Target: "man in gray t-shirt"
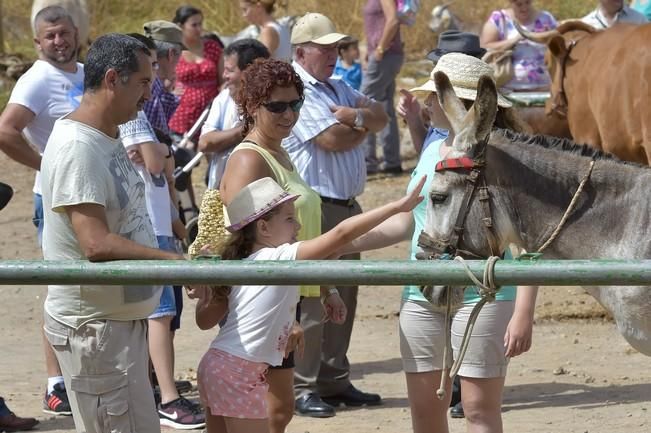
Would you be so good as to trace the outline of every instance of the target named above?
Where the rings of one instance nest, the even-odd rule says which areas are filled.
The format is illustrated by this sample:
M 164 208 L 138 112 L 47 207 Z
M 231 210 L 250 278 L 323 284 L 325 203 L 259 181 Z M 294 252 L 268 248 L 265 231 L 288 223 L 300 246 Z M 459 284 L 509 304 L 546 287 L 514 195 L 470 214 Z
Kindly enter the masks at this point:
M 177 254 L 157 249 L 157 242 L 147 213 L 144 184 L 129 160 L 118 133 L 118 126 L 134 118 L 149 96 L 152 77 L 152 60 L 146 45 L 126 35 L 108 34 L 97 39 L 89 49 L 85 68 L 84 91 L 79 108 L 56 122 L 43 155 L 41 167 L 44 215 L 43 252 L 46 260 L 87 259 L 93 261 L 141 259 L 181 259 Z M 109 425 L 114 432 L 136 431 L 140 433 L 161 432 L 149 382 L 146 334 L 146 318 L 160 302 L 161 287 L 147 286 L 50 285 L 45 305 L 45 332 L 56 353 L 64 375 L 77 432 L 103 433 Z

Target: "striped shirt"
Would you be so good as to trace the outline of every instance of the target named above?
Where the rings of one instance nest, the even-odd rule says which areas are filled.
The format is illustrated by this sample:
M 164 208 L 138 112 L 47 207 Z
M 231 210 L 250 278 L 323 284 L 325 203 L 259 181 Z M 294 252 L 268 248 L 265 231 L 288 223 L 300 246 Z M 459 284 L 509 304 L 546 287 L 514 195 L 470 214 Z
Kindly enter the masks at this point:
M 638 25 L 647 23 L 646 17 L 641 13 L 633 9 L 626 5 L 624 5 L 622 9 L 616 14 L 613 24 L 618 23 L 627 23 L 638 24 Z M 609 27 L 607 18 L 604 15 L 599 7 L 581 19 L 581 20 L 597 29 L 605 29 Z
M 168 135 L 170 132 L 168 125 L 169 120 L 178 106 L 178 100 L 176 96 L 165 89 L 162 81 L 156 76 L 152 84 L 150 99 L 145 102 L 143 109 L 151 126 Z
M 368 98 L 348 85 L 343 80 L 329 78 L 326 83 L 318 81 L 294 61 L 293 66 L 305 85 L 305 102 L 301 110 L 299 118 L 291 133 L 282 143 L 299 173 L 306 183 L 321 196 L 345 200 L 358 196 L 363 192 L 366 179 L 366 167 L 364 150 L 361 145 L 347 151 L 328 151 L 317 145 L 314 138 L 330 127 L 339 123 L 329 108 L 333 106 L 363 107 L 368 104 Z

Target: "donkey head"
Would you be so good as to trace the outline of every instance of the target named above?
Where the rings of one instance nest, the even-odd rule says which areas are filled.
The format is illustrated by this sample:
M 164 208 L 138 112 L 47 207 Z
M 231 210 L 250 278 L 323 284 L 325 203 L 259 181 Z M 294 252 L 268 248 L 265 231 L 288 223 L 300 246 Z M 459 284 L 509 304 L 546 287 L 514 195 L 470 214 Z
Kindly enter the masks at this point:
M 475 193 L 475 198 L 468 203 L 465 194 L 470 169 L 457 170 L 447 169 L 435 173 L 430 189 L 425 228 L 425 233 L 435 240 L 450 241 L 459 236 L 458 247 L 470 251 L 478 255 L 490 256 L 490 250 L 481 223 L 481 207 Z M 447 75 L 438 71 L 434 76 L 439 102 L 449 121 L 455 134 L 453 150 L 447 158 L 469 158 L 480 164 L 483 163 L 487 141 L 497 113 L 497 91 L 494 81 L 488 76 L 482 76 L 479 81 L 477 97 L 470 110 L 466 110 L 462 101 L 457 97 Z M 462 224 L 466 227 L 454 227 L 459 223 L 456 218 L 467 209 L 468 220 L 476 223 Z
M 432 10 L 429 25 L 428 25 L 431 31 L 438 34 L 447 30 L 459 30 L 459 25 L 456 18 L 450 10 L 449 7 L 454 1 L 450 1 L 443 4 L 435 6 Z

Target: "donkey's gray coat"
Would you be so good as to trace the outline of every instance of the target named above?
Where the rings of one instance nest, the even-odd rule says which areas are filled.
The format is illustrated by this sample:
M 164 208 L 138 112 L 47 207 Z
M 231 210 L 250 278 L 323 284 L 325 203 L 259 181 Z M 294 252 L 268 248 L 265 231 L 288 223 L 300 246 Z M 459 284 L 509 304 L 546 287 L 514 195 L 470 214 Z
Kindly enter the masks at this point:
M 446 76 L 437 80 L 437 93 L 444 110 L 449 117 L 457 135 L 454 142 L 455 156 L 466 155 L 473 157 L 479 150 L 478 141 L 487 137 L 485 178 L 490 192 L 493 217 L 501 248 L 514 244 L 530 252 L 536 251 L 555 229 L 589 167 L 591 161 L 595 160 L 593 171 L 572 213 L 558 236 L 544 252 L 544 258 L 585 259 L 651 259 L 651 253 L 651 168 L 622 161 L 567 140 L 495 130 L 481 138 L 483 126 L 496 115 L 493 110 L 472 110 L 460 120 L 456 98 Z M 620 333 L 638 351 L 651 356 L 651 287 L 586 287 L 587 291 L 593 296 L 613 315 Z M 442 204 L 429 202 L 425 230 L 432 237 L 448 237 L 456 218 L 465 186 L 465 173 L 447 171 L 435 174 L 430 190 L 430 194 L 448 195 Z M 477 199 L 473 201 L 461 247 L 482 255 L 490 255 L 481 221 L 483 214 Z M 481 78 L 476 106 L 492 100 L 496 91 L 491 79 Z

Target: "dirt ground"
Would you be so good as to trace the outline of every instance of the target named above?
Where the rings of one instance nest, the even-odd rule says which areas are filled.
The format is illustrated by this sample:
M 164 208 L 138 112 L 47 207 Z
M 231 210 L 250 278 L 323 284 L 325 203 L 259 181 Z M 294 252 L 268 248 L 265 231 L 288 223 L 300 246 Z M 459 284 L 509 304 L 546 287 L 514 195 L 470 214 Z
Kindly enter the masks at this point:
M 651 432 L 651 360 L 629 348 L 596 303 L 576 287 L 541 288 L 537 309 L 533 348 L 530 352 L 514 359 L 510 365 L 503 406 L 505 432 L 558 433 L 638 433 Z M 289 433 L 406 432 L 411 430 L 410 415 L 398 346 L 397 321 L 400 288 L 394 287 L 362 287 L 350 355 L 353 381 L 361 389 L 380 393 L 385 401 L 381 407 L 339 411 L 336 417 L 322 420 L 295 417 L 288 429 Z M 41 412 L 42 395 L 46 379 L 39 331 L 46 288 L 38 286 L 4 287 L 0 288 L 4 301 L 0 303 L 0 393 L 17 414 L 40 418 L 39 431 L 74 432 L 71 417 L 53 418 Z M 0 215 L 0 259 L 38 259 L 40 254 L 31 220 L 33 175 L 27 170 L 0 155 L 0 180 L 12 184 L 16 193 L 14 199 Z M 198 361 L 214 335 L 214 331 L 199 331 L 193 324 L 193 301 L 186 300 L 182 328 L 176 336 L 177 376 L 193 379 Z M 400 195 L 408 182 L 408 175 L 394 178 L 378 179 L 369 182 L 361 201 L 365 209 Z M 369 254 L 365 258 L 406 258 L 407 244 L 401 244 L 377 253 Z M 451 420 L 451 432 L 465 432 L 464 420 Z

